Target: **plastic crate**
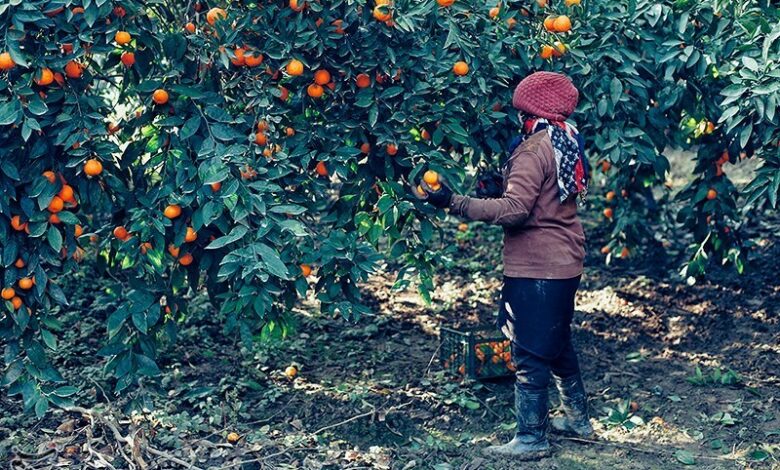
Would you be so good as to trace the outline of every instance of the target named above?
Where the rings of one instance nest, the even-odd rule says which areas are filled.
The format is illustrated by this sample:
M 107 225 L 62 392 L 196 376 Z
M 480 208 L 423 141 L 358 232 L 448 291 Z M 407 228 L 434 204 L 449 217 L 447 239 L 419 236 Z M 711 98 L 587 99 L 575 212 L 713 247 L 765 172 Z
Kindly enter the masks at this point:
M 481 327 L 459 328 L 442 327 L 440 333 L 440 360 L 443 367 L 454 374 L 473 379 L 485 379 L 506 376 L 513 374 L 515 369 L 511 361 L 510 342 L 503 334 L 494 327 Z

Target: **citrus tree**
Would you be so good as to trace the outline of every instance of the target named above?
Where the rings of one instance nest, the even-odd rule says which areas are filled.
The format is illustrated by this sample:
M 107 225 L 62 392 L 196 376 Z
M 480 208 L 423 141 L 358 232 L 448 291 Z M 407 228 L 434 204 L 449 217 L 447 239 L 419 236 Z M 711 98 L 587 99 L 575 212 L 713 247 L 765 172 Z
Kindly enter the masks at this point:
M 402 262 L 398 285 L 416 281 L 424 297 L 432 288 L 436 252 L 428 249 L 445 214 L 409 197 L 406 187 L 428 169 L 437 171 L 462 192 L 470 191 L 475 168 L 499 166 L 518 121 L 510 105 L 512 87 L 530 71 L 545 69 L 567 72 L 581 91 L 581 104 L 574 118 L 586 137 L 595 175 L 591 199 L 611 229 L 611 241 L 602 250 L 611 261 L 652 240 L 669 208 L 669 191 L 663 185 L 670 165 L 662 153 L 665 147 L 698 145 L 697 178 L 680 196 L 679 221 L 695 239 L 691 274 L 703 272 L 705 256 L 740 263 L 738 193 L 721 170 L 743 152 L 766 160 L 749 189 L 748 205 L 775 204 L 778 186 L 777 125 L 777 10 L 760 2 L 592 2 L 584 0 L 485 3 L 477 0 L 223 2 L 68 0 L 12 0 L 0 6 L 0 158 L 3 313 L 0 334 L 6 346 L 3 384 L 40 415 L 52 404 L 65 405 L 74 390 L 50 364 L 45 350 L 57 348 L 58 314 L 68 302 L 58 282 L 63 272 L 77 270 L 86 250 L 98 258 L 88 267 L 118 280 L 112 294 L 125 302 L 105 318 L 107 338 L 100 352 L 117 393 L 158 374 L 159 345 L 175 338 L 177 320 L 187 314 L 186 291 L 204 286 L 223 320 L 224 330 L 249 344 L 260 331 L 286 331 L 290 312 L 302 296 L 315 295 L 324 313 L 354 320 L 366 311 L 357 287 L 385 256 Z

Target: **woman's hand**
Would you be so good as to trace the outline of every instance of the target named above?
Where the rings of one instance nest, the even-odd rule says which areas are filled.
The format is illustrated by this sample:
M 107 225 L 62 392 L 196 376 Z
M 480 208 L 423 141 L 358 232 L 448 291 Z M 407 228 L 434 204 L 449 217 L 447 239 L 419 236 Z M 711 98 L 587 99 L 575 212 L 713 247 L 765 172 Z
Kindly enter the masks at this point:
M 438 208 L 444 208 L 448 207 L 452 198 L 453 194 L 452 190 L 446 185 L 444 181 L 440 180 L 436 189 L 433 188 L 424 181 L 420 181 L 418 185 L 413 185 L 411 189 L 412 194 L 419 200 L 424 200 Z

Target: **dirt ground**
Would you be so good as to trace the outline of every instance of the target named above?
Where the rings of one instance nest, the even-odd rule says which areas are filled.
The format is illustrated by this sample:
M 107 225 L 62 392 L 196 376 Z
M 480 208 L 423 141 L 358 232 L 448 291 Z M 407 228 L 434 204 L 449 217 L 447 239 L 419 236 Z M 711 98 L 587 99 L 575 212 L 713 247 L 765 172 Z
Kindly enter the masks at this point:
M 163 382 L 112 403 L 106 396 L 100 366 L 91 360 L 104 332 L 104 318 L 113 308 L 100 294 L 78 296 L 65 322 L 72 327 L 57 358 L 57 365 L 82 391 L 78 400 L 94 414 L 56 410 L 40 421 L 22 413 L 19 401 L 0 396 L 0 453 L 9 468 L 132 468 L 117 450 L 123 436 L 133 436 L 138 448 L 155 448 L 147 468 L 272 469 L 679 469 L 778 468 L 780 453 L 780 282 L 776 274 L 780 245 L 766 238 L 747 274 L 739 276 L 728 270 L 713 272 L 708 280 L 689 287 L 653 254 L 633 266 L 603 266 L 601 258 L 590 258 L 578 298 L 573 332 L 581 357 L 597 439 L 587 443 L 553 436 L 554 456 L 536 463 L 497 462 L 482 458 L 480 448 L 511 438 L 513 427 L 512 378 L 481 382 L 463 381 L 444 371 L 437 360 L 438 332 L 441 325 L 492 323 L 500 284 L 499 237 L 497 231 L 479 231 L 461 246 L 454 244 L 442 253 L 443 270 L 430 306 L 413 289 L 394 290 L 395 274 L 392 266 L 373 277 L 363 290 L 374 314 L 355 324 L 318 315 L 309 302 L 296 313 L 296 329 L 286 341 L 263 340 L 254 351 L 244 351 L 232 335 L 223 335 L 217 315 L 195 315 L 182 321 L 179 342 L 165 351 Z M 210 307 L 200 295 L 193 300 L 193 311 L 209 312 Z M 129 415 L 125 411 L 141 400 L 148 411 Z M 293 363 L 300 371 L 291 381 L 282 372 Z M 228 432 L 237 432 L 241 438 L 235 446 L 225 442 Z

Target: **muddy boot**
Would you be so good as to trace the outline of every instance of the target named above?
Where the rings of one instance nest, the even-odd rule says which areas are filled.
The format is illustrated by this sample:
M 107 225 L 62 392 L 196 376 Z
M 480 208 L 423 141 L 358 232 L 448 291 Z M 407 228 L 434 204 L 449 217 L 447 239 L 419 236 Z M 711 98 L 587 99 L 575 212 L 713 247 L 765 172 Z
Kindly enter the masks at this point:
M 552 419 L 552 426 L 553 430 L 566 434 L 582 438 L 589 438 L 593 436 L 594 432 L 589 420 L 587 396 L 585 392 L 581 376 L 578 374 L 571 377 L 563 379 L 555 377 L 555 381 L 559 392 L 563 409 L 565 413 L 565 417 L 557 417 Z
M 484 454 L 491 457 L 510 458 L 521 460 L 536 460 L 550 455 L 551 448 L 545 434 L 548 426 L 548 393 L 546 389 L 542 391 L 532 391 L 520 389 L 515 387 L 515 399 L 518 427 L 515 437 L 508 444 L 487 447 L 483 450 Z

